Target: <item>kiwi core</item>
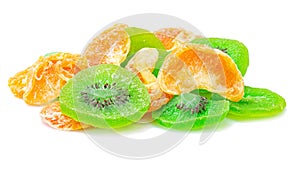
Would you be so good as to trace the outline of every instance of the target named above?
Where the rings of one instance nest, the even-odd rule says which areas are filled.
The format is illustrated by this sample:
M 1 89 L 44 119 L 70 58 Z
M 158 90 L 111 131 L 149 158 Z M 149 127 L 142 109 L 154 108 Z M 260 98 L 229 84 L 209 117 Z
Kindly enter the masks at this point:
M 190 103 L 188 104 L 184 104 L 183 102 L 176 104 L 176 108 L 180 110 L 186 111 L 190 111 L 192 114 L 196 113 L 200 113 L 206 110 L 206 106 L 208 102 L 207 98 L 203 96 L 200 96 L 199 100 L 198 100 L 195 102 Z
M 89 86 L 88 86 L 82 91 L 80 93 L 83 99 L 81 100 L 88 104 L 94 107 L 99 109 L 103 109 L 106 107 L 113 105 L 117 105 L 124 104 L 129 101 L 130 96 L 127 90 L 120 87 L 118 87 L 116 83 L 109 84 L 107 83 L 98 82 Z

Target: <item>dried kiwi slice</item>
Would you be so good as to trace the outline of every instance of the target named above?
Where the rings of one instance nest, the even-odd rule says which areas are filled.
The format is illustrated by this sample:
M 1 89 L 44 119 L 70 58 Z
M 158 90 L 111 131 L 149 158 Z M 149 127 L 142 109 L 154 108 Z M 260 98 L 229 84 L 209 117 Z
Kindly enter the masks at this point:
M 168 103 L 160 109 L 152 113 L 152 116 L 158 124 L 168 128 L 184 130 L 197 129 L 218 124 L 220 122 L 225 118 L 229 110 L 229 101 L 225 100 L 208 100 L 206 97 L 191 93 L 186 93 L 175 97 Z
M 191 43 L 201 44 L 205 44 L 212 47 L 213 48 L 218 49 L 226 53 L 233 59 L 243 76 L 246 74 L 247 69 L 249 65 L 249 56 L 247 47 L 242 43 L 236 40 L 227 39 L 219 38 L 199 38 L 192 40 Z
M 146 88 L 137 76 L 125 69 L 118 66 L 107 64 L 101 64 L 81 71 L 77 74 L 62 88 L 59 99 L 61 107 L 62 113 L 78 121 L 100 128 L 116 128 L 126 126 L 139 120 L 147 111 L 150 105 L 150 98 Z
M 273 116 L 283 111 L 286 106 L 286 104 L 285 99 L 276 93 L 264 88 L 256 88 L 245 86 L 244 95 L 244 97 L 238 102 L 230 102 L 230 110 L 228 114 L 228 117 L 232 119 L 239 120 L 243 120 L 256 118 Z

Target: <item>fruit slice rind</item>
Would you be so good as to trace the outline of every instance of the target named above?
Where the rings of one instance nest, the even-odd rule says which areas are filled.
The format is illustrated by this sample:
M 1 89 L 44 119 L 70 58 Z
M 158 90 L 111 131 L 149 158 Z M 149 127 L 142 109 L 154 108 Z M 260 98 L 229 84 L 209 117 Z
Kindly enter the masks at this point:
M 103 128 L 113 128 L 122 127 L 137 121 L 145 114 L 149 107 L 150 103 L 150 98 L 148 94 L 147 90 L 140 80 L 133 74 L 125 69 L 118 66 L 111 65 L 107 64 L 101 64 L 103 65 L 94 66 L 87 69 L 83 70 L 77 74 L 74 78 L 69 81 L 62 90 L 60 100 L 62 112 L 66 115 L 79 121 L 96 127 Z M 102 109 L 95 106 L 91 106 L 86 103 L 82 97 L 80 97 L 80 93 L 88 87 L 94 84 L 98 82 L 105 84 L 117 83 L 118 88 L 120 89 L 123 87 L 128 90 L 130 97 L 129 101 L 123 104 L 117 105 L 120 107 L 112 106 L 106 106 Z

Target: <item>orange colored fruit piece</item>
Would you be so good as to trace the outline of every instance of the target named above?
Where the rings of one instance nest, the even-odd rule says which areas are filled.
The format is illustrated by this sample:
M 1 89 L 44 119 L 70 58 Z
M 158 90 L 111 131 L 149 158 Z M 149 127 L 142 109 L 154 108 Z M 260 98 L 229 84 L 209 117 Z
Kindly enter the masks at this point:
M 27 79 L 32 77 L 28 77 L 29 74 L 33 74 L 33 67 L 35 66 L 30 66 L 32 67 L 29 67 L 23 71 L 19 72 L 13 76 L 14 77 L 9 78 L 8 82 L 8 86 L 10 87 L 12 93 L 17 97 L 22 99 L 24 94 L 27 89 L 27 81 L 30 79 Z
M 147 84 L 145 85 L 148 90 L 148 92 L 150 96 L 151 101 L 150 106 L 148 110 L 148 112 L 151 112 L 157 110 L 169 102 L 172 97 L 173 99 L 173 95 L 168 94 L 161 90 L 157 81 L 153 82 L 155 83 Z
M 221 51 L 217 50 L 201 45 L 186 45 L 179 47 L 167 56 L 164 62 L 158 75 L 158 81 L 160 86 L 163 91 L 170 94 L 177 95 L 182 93 L 186 93 L 198 88 L 205 89 L 219 94 L 232 101 L 238 101 L 242 99 L 244 91 L 244 84 L 242 76 L 235 63 L 228 55 Z
M 137 52 L 129 61 L 125 68 L 132 72 L 136 74 L 146 87 L 150 96 L 151 102 L 150 107 L 147 112 L 151 112 L 158 109 L 167 103 L 174 96 L 163 92 L 160 87 L 157 81 L 157 79 L 152 73 L 153 70 L 158 59 L 159 53 L 156 48 L 143 48 Z
M 67 53 L 58 53 L 45 57 L 40 57 L 40 63 L 36 66 L 31 83 L 27 83 L 28 85 L 28 90 L 24 93 L 23 98 L 26 103 L 32 105 L 41 105 L 46 103 L 58 97 L 61 89 L 69 79 L 73 77 L 75 73 L 74 71 L 79 57 L 79 55 L 74 55 Z
M 86 59 L 87 60 L 81 60 L 81 64 L 79 65 L 84 65 L 84 62 L 86 62 L 86 66 L 88 67 L 100 64 L 112 64 L 119 65 L 125 60 L 130 48 L 130 40 L 129 36 L 125 30 L 128 26 L 124 24 L 117 24 L 105 30 L 101 33 L 95 36 L 88 44 L 85 48 L 82 53 L 82 57 Z
M 181 28 L 163 28 L 154 32 L 155 36 L 159 39 L 160 39 L 163 44 L 167 50 L 171 50 L 175 48 L 176 47 L 178 43 L 185 43 L 190 41 L 196 38 L 200 38 L 202 36 L 200 36 Z
M 38 60 L 34 64 L 23 71 L 19 72 L 8 80 L 8 84 L 13 94 L 18 97 L 23 99 L 27 104 L 32 105 L 41 105 L 46 103 L 58 97 L 60 90 L 65 83 L 71 78 L 72 78 L 75 73 L 76 64 L 79 58 L 79 54 L 61 53 L 56 53 L 46 57 L 40 56 Z
M 59 101 L 56 101 L 48 104 L 41 110 L 40 115 L 43 121 L 44 122 L 53 128 L 63 130 L 78 130 L 90 127 L 90 126 L 79 122 L 61 113 L 60 105 Z

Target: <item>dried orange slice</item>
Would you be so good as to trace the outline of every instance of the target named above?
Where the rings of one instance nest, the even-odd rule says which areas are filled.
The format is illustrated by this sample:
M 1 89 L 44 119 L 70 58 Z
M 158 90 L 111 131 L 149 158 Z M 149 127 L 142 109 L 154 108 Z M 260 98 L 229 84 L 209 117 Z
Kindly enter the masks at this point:
M 79 122 L 61 113 L 60 105 L 59 101 L 57 101 L 48 104 L 41 110 L 40 115 L 43 121 L 44 122 L 50 126 L 56 129 L 65 130 L 78 130 L 90 127 L 90 126 Z
M 34 66 L 31 66 L 29 67 L 23 71 L 16 73 L 13 77 L 9 78 L 8 82 L 8 86 L 10 87 L 12 93 L 17 97 L 22 99 L 24 94 L 27 90 L 27 81 L 28 81 L 32 80 L 27 78 L 33 78 L 28 76 L 31 75 L 32 75 L 34 71 Z
M 151 112 L 158 109 L 162 106 L 166 104 L 172 97 L 173 96 L 165 93 L 161 90 L 156 78 L 152 73 L 156 64 L 158 60 L 159 54 L 158 50 L 154 48 L 143 48 L 137 52 L 129 61 L 125 68 L 136 74 L 144 84 L 148 90 L 148 92 L 150 96 L 151 102 L 150 107 L 147 112 Z
M 18 97 L 23 99 L 27 104 L 34 105 L 41 105 L 46 103 L 58 97 L 61 88 L 75 73 L 76 64 L 79 58 L 78 54 L 63 53 L 55 53 L 48 56 L 47 57 L 41 56 L 39 58 L 34 64 L 23 71 L 19 72 L 14 76 L 9 79 L 8 84 L 13 94 Z
M 32 80 L 28 84 L 27 82 L 28 87 L 27 91 L 24 93 L 23 98 L 26 103 L 32 105 L 41 105 L 46 103 L 58 97 L 61 89 L 68 80 L 74 76 L 75 72 L 74 73 L 75 67 L 80 55 L 75 55 L 67 53 L 56 53 L 47 57 L 40 57 L 40 63 L 35 68 Z
M 124 24 L 117 24 L 105 30 L 101 33 L 95 36 L 88 44 L 85 48 L 82 53 L 82 57 L 86 59 L 81 60 L 80 66 L 81 65 L 92 66 L 100 64 L 112 64 L 119 65 L 125 60 L 130 48 L 130 40 L 129 36 L 125 30 L 128 26 Z
M 148 92 L 150 96 L 151 101 L 150 106 L 148 110 L 148 112 L 151 112 L 157 110 L 169 102 L 172 97 L 173 99 L 173 95 L 168 94 L 161 90 L 159 85 L 157 81 L 156 81 L 153 83 L 145 85 L 148 90 Z
M 165 60 L 158 75 L 158 81 L 161 88 L 164 92 L 171 94 L 176 95 L 189 92 L 195 89 L 200 88 L 208 90 L 219 94 L 232 101 L 238 101 L 243 98 L 244 88 L 244 84 L 242 76 L 236 65 L 232 59 L 225 53 L 219 50 L 217 50 L 201 45 L 191 45 L 187 44 L 177 48 L 173 52 L 168 55 Z
M 200 38 L 202 36 L 198 35 L 195 35 L 194 33 L 181 28 L 163 28 L 154 32 L 155 36 L 159 39 L 160 39 L 163 44 L 167 50 L 171 50 L 175 48 L 177 45 L 177 43 L 183 43 L 188 42 L 196 38 Z

